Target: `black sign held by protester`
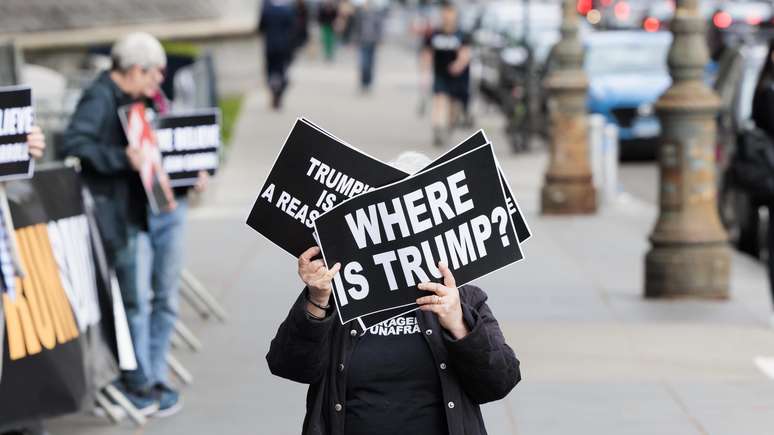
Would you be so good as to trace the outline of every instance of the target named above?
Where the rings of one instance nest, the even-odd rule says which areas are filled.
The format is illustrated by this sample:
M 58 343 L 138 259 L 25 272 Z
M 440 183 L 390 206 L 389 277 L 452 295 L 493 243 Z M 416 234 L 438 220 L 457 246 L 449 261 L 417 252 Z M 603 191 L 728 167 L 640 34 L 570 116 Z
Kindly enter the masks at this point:
M 34 160 L 30 157 L 28 148 L 27 137 L 34 123 L 34 113 L 31 98 L 31 88 L 24 86 L 16 86 L 14 87 L 0 87 L 0 181 L 28 178 L 32 177 L 34 169 Z
M 313 234 L 313 223 L 318 216 L 334 207 L 337 203 L 386 184 L 405 178 L 407 174 L 365 154 L 339 141 L 303 120 L 298 119 L 280 152 L 247 220 L 249 226 L 295 257 L 316 244 Z
M 162 115 L 155 120 L 156 135 L 162 156 L 162 165 L 170 180 L 172 187 L 196 185 L 199 171 L 207 171 L 210 175 L 214 175 L 219 165 L 220 137 L 220 109 L 209 109 L 201 111 L 182 114 Z
M 509 211 L 512 216 L 512 219 L 520 244 L 531 236 L 531 233 L 512 192 L 509 184 L 505 178 L 498 164 L 498 169 L 504 188 Z M 441 164 L 475 149 L 490 142 L 482 130 L 480 130 L 472 136 L 447 152 L 419 172 L 427 171 Z M 400 307 L 390 310 L 383 311 L 362 317 L 358 323 L 363 331 L 370 327 L 397 316 L 405 314 L 417 307 Z
M 440 261 L 446 262 L 454 273 L 457 283 L 461 285 L 499 269 L 522 258 L 517 235 L 512 224 L 496 162 L 491 145 L 485 145 L 427 171 L 348 200 L 317 218 L 314 223 L 326 263 L 330 266 L 340 261 L 343 270 L 334 278 L 334 297 L 342 324 L 373 313 L 415 305 L 415 300 L 426 293 L 417 289 L 417 284 L 429 281 L 442 282 L 441 274 L 436 265 Z
M 505 190 L 506 200 L 508 204 L 508 209 L 513 218 L 513 222 L 518 236 L 519 244 L 525 241 L 532 235 L 515 198 L 508 182 L 503 174 L 498 162 L 498 170 Z M 426 171 L 475 149 L 483 145 L 490 143 L 482 129 L 468 139 L 450 150 L 446 153 L 436 159 L 429 165 L 420 171 L 420 173 Z

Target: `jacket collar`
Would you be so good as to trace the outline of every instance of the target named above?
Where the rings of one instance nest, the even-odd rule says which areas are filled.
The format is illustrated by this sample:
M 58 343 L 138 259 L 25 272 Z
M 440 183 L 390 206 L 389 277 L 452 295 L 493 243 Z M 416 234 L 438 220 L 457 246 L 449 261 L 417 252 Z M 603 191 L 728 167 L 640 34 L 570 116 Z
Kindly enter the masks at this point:
M 122 91 L 119 87 L 110 76 L 110 70 L 101 72 L 97 80 L 98 81 L 109 89 L 116 100 L 122 104 L 127 104 L 135 100 L 130 96 L 130 95 Z

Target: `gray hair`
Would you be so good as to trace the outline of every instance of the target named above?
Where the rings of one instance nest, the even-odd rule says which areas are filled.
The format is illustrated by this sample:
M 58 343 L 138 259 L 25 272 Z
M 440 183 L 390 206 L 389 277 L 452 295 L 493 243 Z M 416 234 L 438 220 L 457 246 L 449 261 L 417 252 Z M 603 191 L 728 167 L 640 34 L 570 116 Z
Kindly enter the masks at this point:
M 429 165 L 432 161 L 429 157 L 421 153 L 413 151 L 408 151 L 402 153 L 389 163 L 396 168 L 409 173 L 414 174 Z
M 157 67 L 162 68 L 166 66 L 167 61 L 165 52 L 159 40 L 147 33 L 143 32 L 135 32 L 126 35 L 117 41 L 113 46 L 111 51 L 112 65 L 113 70 L 125 71 L 135 66 L 145 69 Z

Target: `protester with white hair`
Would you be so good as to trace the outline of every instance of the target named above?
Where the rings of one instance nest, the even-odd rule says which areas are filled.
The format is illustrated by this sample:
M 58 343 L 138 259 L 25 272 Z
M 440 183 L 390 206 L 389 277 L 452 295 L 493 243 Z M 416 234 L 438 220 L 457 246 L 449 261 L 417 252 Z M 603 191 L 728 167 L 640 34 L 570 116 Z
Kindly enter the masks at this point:
M 115 43 L 111 52 L 112 70 L 103 72 L 85 91 L 57 150 L 61 158 L 71 156 L 80 159 L 82 179 L 91 191 L 96 204 L 95 211 L 99 228 L 111 266 L 116 272 L 133 340 L 140 343 L 150 327 L 147 309 L 138 289 L 137 274 L 137 242 L 139 232 L 147 229 L 146 198 L 138 171 L 142 164 L 143 157 L 140 151 L 129 147 L 118 116 L 118 108 L 134 102 L 147 102 L 158 93 L 165 74 L 166 56 L 163 48 L 157 38 L 145 33 L 133 33 L 125 36 Z M 176 406 L 177 402 L 151 388 L 142 362 L 147 360 L 140 347 L 136 347 L 138 369 L 122 373 L 121 379 L 116 384 L 138 410 L 146 416 L 166 407 Z
M 349 325 L 342 325 L 333 311 L 332 280 L 342 266 L 338 263 L 328 269 L 320 256 L 320 248 L 315 246 L 304 252 L 298 259 L 298 273 L 305 286 L 277 331 L 266 357 L 271 372 L 277 376 L 309 385 L 302 434 L 382 435 L 401 434 L 444 435 L 486 435 L 486 431 L 480 405 L 505 397 L 520 380 L 520 364 L 514 352 L 506 343 L 502 332 L 486 301 L 488 296 L 480 288 L 470 285 L 457 286 L 451 270 L 442 262 L 437 265 L 444 278 L 443 283 L 422 283 L 417 286 L 428 294 L 417 299 L 418 309 L 369 328 L 362 334 Z M 417 173 L 432 161 L 418 152 L 406 152 L 390 163 L 394 166 L 409 173 Z

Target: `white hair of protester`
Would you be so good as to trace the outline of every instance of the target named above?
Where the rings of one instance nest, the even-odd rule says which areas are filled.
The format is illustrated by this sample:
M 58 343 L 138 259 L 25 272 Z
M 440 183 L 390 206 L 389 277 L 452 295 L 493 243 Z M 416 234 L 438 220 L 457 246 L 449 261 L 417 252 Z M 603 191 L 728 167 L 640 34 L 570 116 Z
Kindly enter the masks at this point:
M 394 167 L 410 174 L 414 174 L 429 165 L 432 161 L 429 157 L 421 153 L 413 151 L 407 151 L 402 153 L 389 164 Z
M 142 32 L 134 32 L 124 36 L 113 45 L 111 52 L 111 56 L 113 64 L 113 68 L 125 71 L 135 66 L 145 69 L 152 68 L 164 68 L 167 63 L 167 58 L 164 50 L 158 39 L 148 33 Z

